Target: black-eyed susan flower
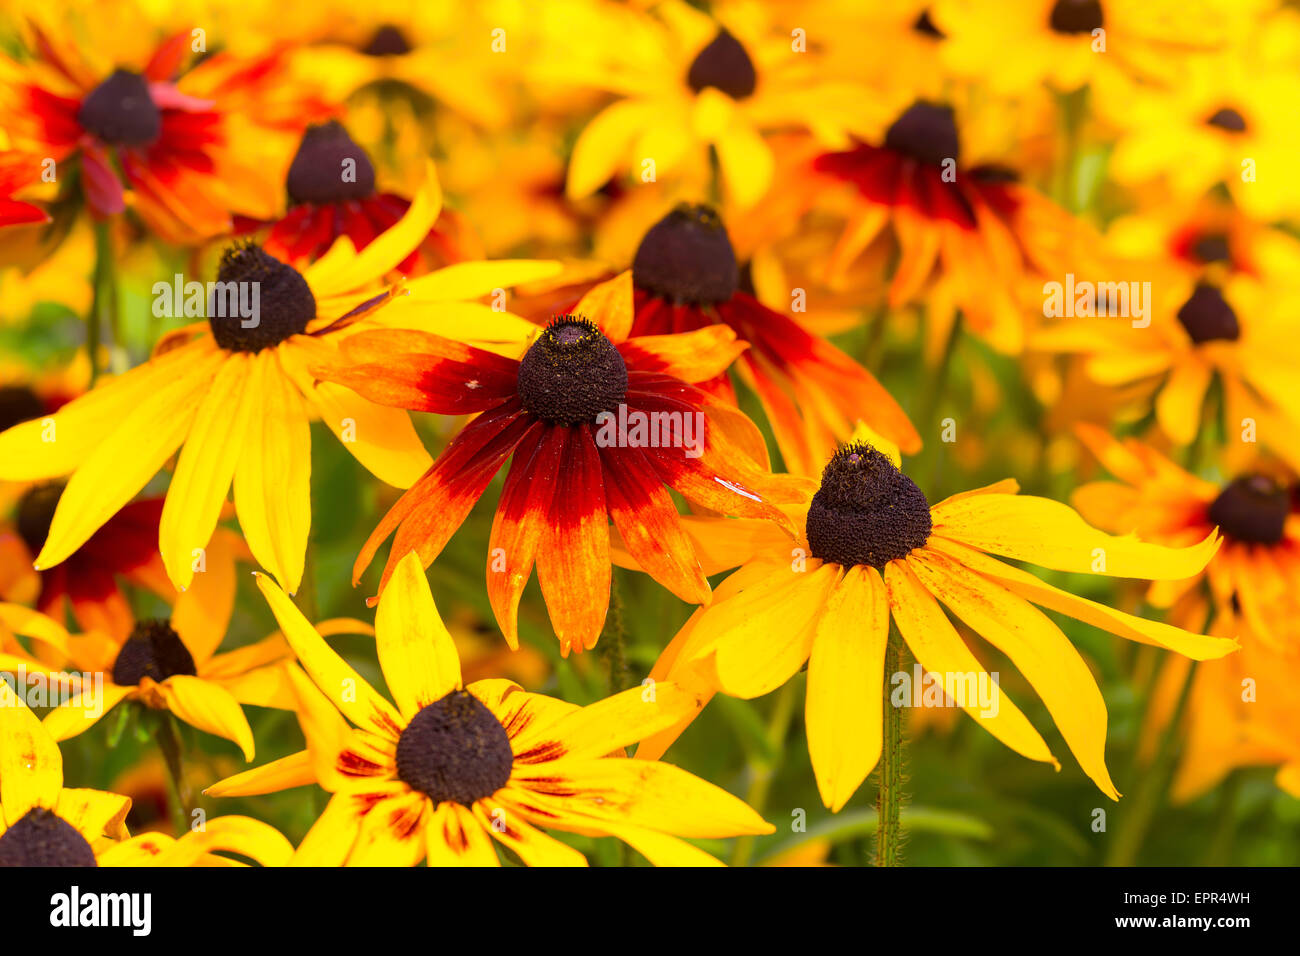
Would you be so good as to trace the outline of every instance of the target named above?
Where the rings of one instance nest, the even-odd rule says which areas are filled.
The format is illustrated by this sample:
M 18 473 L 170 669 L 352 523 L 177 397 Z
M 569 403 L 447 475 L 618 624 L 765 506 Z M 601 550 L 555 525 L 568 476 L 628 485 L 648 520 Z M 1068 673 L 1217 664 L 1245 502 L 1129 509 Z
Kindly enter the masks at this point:
M 719 325 L 729 328 L 750 347 L 740 354 L 736 367 L 742 381 L 756 393 L 772 428 L 786 465 L 792 472 L 814 475 L 817 467 L 815 449 L 831 446 L 851 433 L 856 412 L 867 417 L 869 425 L 910 454 L 919 450 L 922 441 L 903 410 L 871 374 L 841 350 L 785 314 L 767 306 L 743 286 L 737 258 L 724 223 L 711 207 L 683 202 L 658 222 L 643 236 L 632 262 L 635 312 L 631 335 L 642 336 L 690 332 Z M 725 372 L 699 386 L 735 405 L 737 397 Z
M 1293 584 L 1300 573 L 1300 515 L 1296 512 L 1293 495 L 1296 480 L 1286 469 L 1259 463 L 1222 484 L 1207 481 L 1184 470 L 1155 449 L 1136 439 L 1117 440 L 1096 427 L 1080 425 L 1077 433 L 1114 479 L 1083 483 L 1072 496 L 1073 504 L 1092 525 L 1115 533 L 1133 533 L 1145 540 L 1173 547 L 1185 547 L 1203 539 L 1217 527 L 1224 543 L 1200 574 L 1180 580 L 1155 581 L 1146 594 L 1151 605 L 1170 609 L 1207 583 L 1216 608 L 1235 608 L 1235 617 L 1247 625 L 1251 633 L 1278 649 L 1300 650 L 1300 599 Z M 1191 618 L 1184 625 L 1195 627 L 1205 623 Z
M 256 560 L 294 592 L 301 578 L 310 521 L 310 417 L 317 414 L 362 464 L 387 483 L 406 488 L 428 467 L 430 460 L 405 413 L 371 403 L 347 389 L 316 382 L 307 366 L 333 360 L 336 341 L 370 325 L 374 312 L 392 301 L 399 288 L 375 285 L 425 239 L 441 201 L 431 170 L 429 184 L 400 222 L 358 254 L 344 236 L 327 255 L 301 273 L 254 245 L 236 244 L 224 254 L 216 280 L 242 297 L 212 295 L 209 320 L 165 335 L 150 361 L 77 399 L 50 418 L 18 425 L 0 435 L 0 479 L 36 481 L 70 475 L 36 564 L 47 569 L 71 555 L 181 449 L 160 519 L 159 547 L 169 578 L 178 589 L 188 587 L 232 484 L 241 528 Z M 455 315 L 456 297 L 467 288 L 476 296 L 529 275 L 529 269 L 508 263 L 464 263 L 423 277 L 419 300 L 441 302 Z M 546 275 L 552 265 L 526 262 L 534 275 Z M 245 317 L 250 299 L 258 304 L 255 316 Z
M 414 549 L 427 567 L 434 561 L 507 459 L 513 457 L 490 538 L 487 573 L 489 597 L 506 640 L 515 647 L 517 604 L 536 562 L 540 584 L 563 654 L 595 646 L 604 622 L 610 593 L 609 519 L 643 568 L 685 601 L 707 602 L 710 587 L 682 530 L 668 488 L 715 512 L 786 522 L 775 503 L 798 499 L 805 492 L 801 480 L 773 475 L 751 455 L 765 456 L 761 436 L 747 417 L 695 385 L 721 374 L 744 347 L 727 326 L 715 325 L 683 335 L 628 336 L 634 322 L 630 272 L 588 291 L 574 314 L 557 318 L 531 342 L 518 360 L 427 333 L 397 329 L 359 334 L 342 343 L 341 360 L 314 369 L 320 378 L 348 386 L 370 401 L 411 410 L 477 415 L 378 524 L 355 561 L 354 580 L 358 580 L 388 536 L 395 536 L 380 586 L 381 592 L 402 556 Z
M 1300 449 L 1293 440 L 1295 422 L 1300 420 L 1300 394 L 1293 386 L 1292 372 L 1297 358 L 1290 307 L 1294 293 L 1265 286 L 1248 275 L 1239 274 L 1222 281 L 1175 274 L 1166 268 L 1153 275 L 1146 298 L 1146 314 L 1138 317 L 1130 305 L 1129 315 L 1117 315 L 1116 303 L 1100 302 L 1081 315 L 1076 300 L 1074 312 L 1033 335 L 1033 349 L 1080 356 L 1087 374 L 1099 384 L 1115 387 L 1135 386 L 1145 408 L 1152 410 L 1161 431 L 1178 446 L 1188 446 L 1220 410 L 1206 407 L 1211 384 L 1217 378 L 1222 385 L 1226 427 L 1234 438 L 1256 421 L 1259 440 L 1293 463 L 1300 461 Z
M 281 590 L 263 575 L 257 581 L 311 680 L 292 668 L 308 750 L 209 787 L 208 795 L 227 796 L 271 792 L 315 782 L 334 795 L 297 850 L 294 862 L 303 865 L 415 865 L 425 858 L 431 866 L 499 865 L 494 839 L 528 865 L 586 865 L 584 855 L 544 833 L 541 828 L 619 838 L 659 865 L 715 865 L 717 860 L 681 839 L 772 832 L 772 828 L 740 800 L 672 765 L 624 759 L 622 749 L 697 710 L 699 699 L 671 683 L 632 689 L 585 708 L 526 691 L 510 681 L 495 679 L 464 685 L 455 647 L 439 616 L 418 557 L 412 552 L 400 561 L 377 609 L 375 633 L 380 664 L 395 704 L 382 696 L 327 645 Z
M 1165 647 L 1199 660 L 1223 656 L 1237 647 L 1230 639 L 1199 636 L 1076 596 L 998 559 L 1010 558 L 1061 571 L 1164 580 L 1180 580 L 1201 572 L 1220 544 L 1214 532 L 1187 548 L 1171 548 L 1098 532 L 1067 506 L 1043 497 L 1020 496 L 1014 479 L 955 495 L 933 506 L 893 459 L 862 441 L 840 448 L 825 468 L 819 490 L 799 516 L 804 534 L 793 546 L 753 536 L 745 545 L 743 527 L 717 529 L 724 541 L 722 566 L 743 565 L 719 587 L 713 604 L 696 612 L 662 655 L 651 677 L 672 679 L 750 699 L 781 686 L 808 663 L 806 722 L 810 752 L 823 802 L 834 811 L 842 808 L 876 764 L 881 754 L 885 648 L 892 621 L 921 665 L 962 708 L 1005 745 L 1032 760 L 1056 762 L 1036 728 L 988 675 L 943 609 L 1006 655 L 1037 691 L 1081 767 L 1107 796 L 1119 797 L 1105 764 L 1107 708 L 1090 669 L 1056 624 L 1034 605 L 1080 620 L 1134 641 Z M 644 743 L 637 757 L 660 755 L 687 722 Z M 985 687 L 989 707 L 968 690 Z
M 700 188 L 708 186 L 710 148 L 716 155 L 723 185 L 729 197 L 742 207 L 754 204 L 771 186 L 774 166 L 763 132 L 787 127 L 810 128 L 832 138 L 853 127 L 855 105 L 868 95 L 863 87 L 822 74 L 814 67 L 815 50 L 797 51 L 789 33 L 768 23 L 758 7 L 728 9 L 722 23 L 682 2 L 658 3 L 652 14 L 602 5 L 591 7 L 582 41 L 545 60 L 539 69 L 546 80 L 605 89 L 619 98 L 589 121 L 574 146 L 566 190 L 572 200 L 589 196 L 627 169 L 644 176 L 652 161 L 655 178 L 682 178 Z
M 282 134 L 285 121 L 299 129 L 313 116 L 310 96 L 300 96 L 288 116 L 271 108 L 277 97 L 270 92 L 280 76 L 276 54 L 257 61 L 236 62 L 221 53 L 187 71 L 193 40 L 189 29 L 166 38 L 144 62 L 117 63 L 107 68 L 89 61 L 83 47 L 55 30 L 32 23 L 29 30 L 34 62 L 0 59 L 0 72 L 7 80 L 0 102 L 0 116 L 16 150 L 55 161 L 59 182 L 78 182 L 91 213 L 100 219 L 122 213 L 129 207 L 157 234 L 172 242 L 191 242 L 230 231 L 232 210 L 265 216 L 275 205 L 258 164 L 268 141 Z M 254 123 L 249 115 L 236 121 L 231 114 L 255 100 L 261 108 Z
M 0 680 L 0 867 L 84 867 L 97 865 L 97 857 L 112 846 L 114 841 L 128 836 L 124 823 L 132 802 L 129 798 L 104 791 L 64 787 L 63 759 L 57 743 L 6 680 Z
M 410 208 L 411 199 L 378 187 L 376 169 L 366 151 L 356 143 L 341 123 L 334 119 L 307 127 L 286 174 L 287 209 L 270 224 L 247 220 L 236 223 L 238 231 L 255 231 L 263 237 L 260 244 L 271 255 L 300 268 L 322 256 L 340 236 L 346 235 L 359 252 L 400 220 Z M 461 248 L 448 210 L 442 210 L 436 223 L 418 247 L 396 265 L 396 270 L 406 276 L 419 276 L 439 266 L 469 258 Z

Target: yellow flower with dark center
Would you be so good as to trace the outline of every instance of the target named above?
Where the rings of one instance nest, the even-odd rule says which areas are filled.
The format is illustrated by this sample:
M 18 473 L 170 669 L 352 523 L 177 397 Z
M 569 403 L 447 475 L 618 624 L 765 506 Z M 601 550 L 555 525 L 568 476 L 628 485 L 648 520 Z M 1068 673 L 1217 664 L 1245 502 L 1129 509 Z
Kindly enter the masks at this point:
M 250 795 L 318 782 L 334 796 L 297 851 L 294 862 L 305 865 L 414 865 L 426 858 L 430 865 L 499 865 L 494 839 L 529 865 L 586 865 L 582 854 L 542 832 L 543 828 L 619 838 L 659 865 L 715 865 L 717 860 L 681 839 L 768 833 L 774 829 L 737 798 L 672 765 L 624 758 L 622 749 L 697 712 L 700 698 L 669 681 L 632 689 L 585 708 L 525 691 L 511 681 L 496 679 L 464 684 L 455 645 L 439 617 L 417 554 L 410 552 L 400 562 L 377 608 L 376 631 L 379 662 L 396 706 L 385 699 L 332 650 L 276 585 L 263 575 L 257 581 L 311 680 L 291 668 L 307 750 L 219 783 L 206 792 L 213 796 Z
M 740 207 L 753 205 L 771 186 L 775 164 L 762 132 L 784 127 L 812 128 L 833 137 L 854 124 L 857 107 L 868 92 L 857 84 L 826 77 L 812 67 L 815 51 L 795 52 L 790 35 L 759 20 L 756 9 L 738 10 L 722 24 L 683 3 L 670 1 L 656 5 L 654 15 L 608 7 L 592 9 L 582 42 L 560 59 L 548 56 L 541 68 L 547 80 L 596 87 L 621 97 L 592 118 L 574 145 L 566 192 L 572 200 L 589 196 L 627 169 L 644 177 L 652 160 L 655 180 L 676 176 L 701 185 L 708 180 L 710 147 L 715 151 L 726 191 Z
M 698 537 L 713 539 L 714 570 L 742 566 L 716 589 L 714 603 L 696 612 L 661 656 L 650 676 L 745 698 L 761 696 L 784 684 L 808 661 L 806 721 L 812 763 L 824 804 L 838 812 L 875 766 L 881 754 L 885 648 L 892 620 L 919 663 L 965 711 L 1008 747 L 1033 760 L 1056 762 L 1043 738 L 985 670 L 944 613 L 944 608 L 1008 657 L 1037 691 L 1081 767 L 1107 796 L 1119 798 L 1105 765 L 1106 705 L 1088 666 L 1055 623 L 1034 605 L 1072 617 L 1131 640 L 1172 649 L 1196 659 L 1219 657 L 1236 649 L 1234 641 L 1191 634 L 1169 625 L 1129 615 L 1055 587 L 996 558 L 1012 558 L 1067 572 L 1178 581 L 1202 570 L 1220 544 L 1213 532 L 1189 548 L 1171 548 L 1102 533 L 1086 524 L 1071 508 L 1049 499 L 1018 495 L 1014 479 L 953 496 L 932 506 L 893 458 L 860 441 L 839 449 L 824 471 L 820 489 L 797 520 L 806 532 L 793 546 L 748 523 L 696 518 Z M 659 756 L 689 721 L 644 743 L 637 756 Z
M 230 851 L 268 866 L 285 864 L 292 853 L 292 845 L 270 825 L 240 815 L 211 819 L 177 839 L 157 832 L 131 838 L 124 824 L 132 803 L 128 797 L 100 790 L 64 788 L 62 756 L 57 743 L 6 681 L 0 681 L 0 867 L 187 866 L 241 866 L 241 862 L 221 855 L 216 851 Z
M 432 167 L 425 188 L 399 223 L 357 253 L 345 236 L 302 273 L 252 245 L 235 245 L 223 256 L 206 321 L 165 336 L 148 362 L 70 403 L 52 417 L 15 426 L 0 435 L 0 479 L 35 481 L 70 475 L 36 565 L 45 569 L 65 560 L 129 500 L 180 450 L 159 526 L 159 550 L 172 583 L 181 590 L 189 587 L 232 483 L 240 526 L 256 559 L 293 593 L 301 580 L 310 522 L 310 417 L 317 415 L 369 471 L 394 486 L 409 487 L 432 463 L 404 411 L 378 406 L 341 387 L 316 381 L 308 365 L 333 361 L 337 340 L 374 325 L 373 313 L 402 293 L 401 287 L 375 285 L 425 239 L 442 205 Z M 440 304 L 439 317 L 459 318 L 468 307 L 502 320 L 509 317 L 467 300 L 557 270 L 553 263 L 461 263 L 424 276 L 411 300 Z

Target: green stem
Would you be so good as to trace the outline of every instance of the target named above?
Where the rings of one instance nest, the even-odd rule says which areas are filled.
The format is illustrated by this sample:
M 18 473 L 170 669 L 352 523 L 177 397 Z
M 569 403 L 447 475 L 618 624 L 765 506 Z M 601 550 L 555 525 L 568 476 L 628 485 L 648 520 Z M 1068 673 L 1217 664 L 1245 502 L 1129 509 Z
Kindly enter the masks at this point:
M 890 697 L 891 677 L 903 669 L 904 648 L 902 639 L 895 625 L 891 622 L 884 667 L 882 749 L 879 767 L 879 779 L 874 864 L 879 867 L 896 867 L 902 865 L 901 856 L 902 832 L 900 822 L 900 811 L 904 797 L 902 768 L 904 759 L 903 717 L 901 708 L 893 706 Z
M 1237 814 L 1237 802 L 1241 788 L 1241 773 L 1231 772 L 1224 783 L 1216 812 L 1218 824 L 1205 859 L 1205 866 L 1225 866 L 1230 865 L 1236 830 Z
M 1160 742 L 1157 752 L 1148 771 L 1140 776 L 1136 791 L 1123 815 L 1104 865 L 1115 867 L 1127 867 L 1135 864 L 1151 824 L 1161 804 L 1171 778 L 1182 727 L 1197 669 L 1197 663 L 1193 660 L 1188 666 L 1173 715 Z
M 184 782 L 181 750 L 172 715 L 166 711 L 156 715 L 156 724 L 155 735 L 168 769 L 173 816 L 178 838 L 189 830 L 188 808 L 189 798 L 188 788 Z
M 95 254 L 91 312 L 88 320 L 87 343 L 91 368 L 92 385 L 100 370 L 98 353 L 103 342 L 105 328 L 110 332 L 115 350 L 122 347 L 120 320 L 119 296 L 110 224 L 106 219 L 94 222 Z
M 792 679 L 786 682 L 777 693 L 776 700 L 767 731 L 768 749 L 773 756 L 756 764 L 753 769 L 753 776 L 745 801 L 760 815 L 762 815 L 775 777 L 780 768 L 785 749 L 785 742 L 798 699 L 796 681 Z M 733 867 L 747 866 L 752 859 L 757 839 L 749 834 L 738 839 L 733 851 L 731 863 Z
M 609 669 L 609 684 L 611 695 L 621 692 L 632 686 L 632 677 L 627 660 L 627 638 L 623 615 L 623 603 L 617 574 L 611 577 L 610 599 L 608 612 L 599 642 Z

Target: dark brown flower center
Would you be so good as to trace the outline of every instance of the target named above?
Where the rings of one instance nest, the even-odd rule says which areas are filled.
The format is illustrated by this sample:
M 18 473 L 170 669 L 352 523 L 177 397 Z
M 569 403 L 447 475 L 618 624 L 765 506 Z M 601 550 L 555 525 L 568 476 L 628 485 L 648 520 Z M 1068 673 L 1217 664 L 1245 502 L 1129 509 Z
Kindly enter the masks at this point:
M 93 850 L 88 842 L 73 826 L 51 811 L 41 807 L 34 807 L 0 836 L 0 867 L 96 867 L 97 863 Z
M 1242 133 L 1246 131 L 1247 125 L 1244 117 L 1237 111 L 1231 108 L 1223 108 L 1218 110 L 1206 120 L 1207 125 L 1232 133 Z
M 913 23 L 911 28 L 917 33 L 937 39 L 945 39 L 945 34 L 934 24 L 928 8 L 923 10 Z
M 720 218 L 712 208 L 701 204 L 681 203 L 647 232 L 638 248 L 633 261 L 633 281 L 637 287 L 676 304 L 715 304 L 727 301 L 735 294 L 740 278 L 734 250 Z
M 78 111 L 77 122 L 83 129 L 109 144 L 133 147 L 148 146 L 157 140 L 161 133 L 162 118 L 160 111 L 150 95 L 146 81 L 140 74 L 118 69 L 85 97 Z
M 959 153 L 959 140 L 953 111 L 949 106 L 925 101 L 918 101 L 911 105 L 890 127 L 885 136 L 885 148 L 901 153 L 923 163 L 941 166 L 945 160 L 957 161 Z
M 1217 287 L 1207 284 L 1198 284 L 1193 293 L 1178 311 L 1177 318 L 1195 344 L 1219 340 L 1236 341 L 1240 335 L 1240 327 L 1234 310 L 1226 301 Z
M 397 27 L 391 24 L 386 24 L 379 27 L 371 39 L 360 51 L 365 55 L 377 57 L 399 56 L 411 52 L 412 48 L 403 32 Z
M 158 682 L 178 674 L 192 676 L 196 675 L 196 666 L 192 656 L 168 620 L 150 619 L 138 622 L 119 652 L 112 669 L 112 679 L 115 684 L 126 687 L 137 685 L 146 677 Z
M 375 193 L 375 175 L 374 168 L 366 152 L 356 144 L 338 121 L 331 120 L 323 124 L 307 127 L 287 175 L 287 190 L 291 202 L 321 204 L 368 198 Z
M 881 570 L 890 561 L 905 556 L 928 541 L 932 527 L 928 501 L 920 489 L 883 454 L 865 443 L 853 443 L 838 450 L 824 470 L 820 488 L 813 498 L 807 516 L 806 532 L 812 554 L 817 558 L 846 566 L 865 565 Z
M 725 29 L 720 29 L 719 33 L 697 56 L 690 66 L 686 82 L 696 94 L 709 87 L 715 88 L 735 99 L 742 99 L 753 94 L 758 82 L 753 62 L 742 44 Z
M 1055 32 L 1068 35 L 1089 33 L 1104 26 L 1104 16 L 1101 3 L 1097 0 L 1057 0 L 1050 13 L 1049 26 Z
M 25 386 L 2 386 L 0 390 L 0 433 L 18 424 L 40 418 L 46 414 L 45 404 L 37 394 Z
M 1201 263 L 1207 263 L 1231 260 L 1231 255 L 1228 237 L 1221 234 L 1208 234 L 1200 237 L 1194 242 L 1190 250 L 1193 257 Z
M 63 483 L 48 483 L 34 486 L 26 491 L 19 501 L 17 507 L 16 522 L 18 534 L 33 557 L 39 554 L 47 540 L 57 506 L 65 486 Z
M 513 755 L 509 738 L 502 724 L 488 708 L 471 694 L 463 690 L 453 692 L 420 710 L 401 733 L 396 750 L 397 776 L 406 784 L 430 797 L 436 803 L 449 801 L 468 806 L 493 794 L 509 781 L 513 764 Z
M 1223 534 L 1237 541 L 1270 545 L 1279 543 L 1283 539 L 1284 525 L 1290 511 L 1290 496 L 1287 489 L 1266 475 L 1255 474 L 1240 477 L 1228 484 L 1208 509 L 1209 520 L 1220 528 Z
M 600 412 L 615 412 L 626 396 L 628 377 L 625 363 L 617 349 L 593 323 L 576 316 L 563 316 L 553 321 L 528 349 L 519 365 L 517 381 L 518 394 L 524 409 L 546 422 L 564 425 L 594 423 Z
M 316 314 L 316 301 L 308 283 L 298 271 L 251 243 L 237 243 L 224 251 L 218 271 L 217 284 L 212 288 L 208 304 L 209 323 L 216 343 L 227 350 L 255 352 L 275 345 L 296 334 L 301 334 Z

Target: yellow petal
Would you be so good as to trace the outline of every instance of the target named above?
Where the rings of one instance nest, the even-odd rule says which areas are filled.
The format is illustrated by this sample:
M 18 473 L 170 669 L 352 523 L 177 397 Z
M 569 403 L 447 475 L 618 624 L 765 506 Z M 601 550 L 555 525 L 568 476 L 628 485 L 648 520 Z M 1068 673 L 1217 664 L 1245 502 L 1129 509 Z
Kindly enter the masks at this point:
M 472 809 L 480 825 L 500 843 L 514 852 L 528 867 L 588 867 L 588 861 L 580 852 L 534 828 L 522 819 L 521 815 L 502 808 L 497 808 L 497 821 L 493 821 L 483 807 L 483 801 L 479 801 Z
M 470 809 L 453 802 L 445 802 L 434 808 L 426 827 L 428 867 L 453 867 L 470 866 L 495 867 L 501 864 L 488 832 Z
M 634 319 L 632 271 L 628 269 L 614 278 L 597 284 L 584 295 L 574 309 L 574 313 L 595 323 L 611 341 L 616 343 L 624 341 L 630 333 Z
M 422 793 L 409 791 L 381 801 L 366 813 L 347 861 L 347 866 L 377 866 L 410 867 L 419 863 L 426 854 L 426 822 L 432 811 L 430 800 Z
M 1132 536 L 1112 536 L 1090 526 L 1069 506 L 1046 498 L 1013 495 L 985 494 L 956 500 L 931 509 L 934 522 L 934 534 L 980 550 L 1062 571 L 1157 580 L 1177 580 L 1200 573 L 1216 552 L 1221 540 L 1213 533 L 1195 547 L 1173 548 L 1143 542 Z
M 45 546 L 35 562 L 41 568 L 53 567 L 76 550 L 149 481 L 184 440 L 212 377 L 223 360 L 225 353 L 211 352 L 194 359 L 192 363 L 174 371 L 180 376 L 171 381 L 158 383 L 156 389 L 123 412 L 71 478 L 59 502 Z
M 1045 615 L 1013 592 L 972 572 L 950 558 L 921 550 L 909 555 L 908 564 L 931 593 L 939 597 L 958 618 L 1008 656 L 1043 700 L 1066 742 L 1086 773 L 1109 798 L 1119 798 L 1104 761 L 1108 717 L 1105 702 L 1090 669 L 1059 628 Z
M 6 680 L 0 680 L 0 807 L 4 812 L 4 817 L 12 826 L 35 807 L 55 810 L 63 781 L 62 760 L 58 745 Z
M 808 658 L 818 618 L 824 609 L 827 598 L 839 580 L 842 570 L 839 565 L 823 564 L 812 570 L 800 572 L 786 571 L 778 586 L 751 589 L 710 606 L 697 626 L 697 630 L 707 629 L 718 634 L 716 657 L 717 676 L 724 691 L 734 696 L 752 698 L 770 692 L 794 675 Z
M 1156 399 L 1155 406 L 1156 414 L 1162 430 L 1178 445 L 1188 445 L 1195 439 L 1200 427 L 1205 394 L 1214 371 L 1209 363 L 1193 359 L 1175 365 Z
M 643 129 L 654 122 L 655 104 L 637 100 L 624 100 L 612 104 L 595 116 L 583 130 L 574 146 L 568 171 L 566 194 L 570 200 L 582 199 L 592 195 L 614 176 L 619 169 L 628 166 L 633 142 Z
M 742 210 L 753 205 L 766 194 L 771 185 L 775 167 L 775 162 L 771 151 L 757 130 L 746 122 L 736 120 L 714 142 L 723 179 L 731 196 Z
M 232 741 L 242 749 L 246 762 L 254 758 L 254 744 L 252 732 L 240 705 L 228 691 L 218 685 L 200 678 L 187 675 L 174 675 L 158 685 L 170 711 L 182 720 L 199 729 Z
M 257 415 L 250 424 L 234 478 L 234 497 L 241 528 L 255 559 L 291 593 L 296 592 L 302 579 L 311 520 L 310 495 L 311 444 L 310 429 L 302 397 L 289 381 L 278 358 L 278 350 L 268 349 L 256 356 L 255 390 L 260 397 Z
M 205 795 L 212 797 L 230 797 L 260 795 L 315 783 L 316 779 L 309 752 L 305 750 L 217 782 L 203 791 Z
M 413 551 L 399 561 L 379 603 L 376 615 L 377 650 L 382 671 L 402 716 L 408 720 L 422 708 L 444 697 L 461 686 L 460 662 L 455 645 L 436 608 L 424 569 L 417 554 Z
M 336 268 L 317 268 L 309 271 L 308 280 L 314 294 L 319 298 L 335 295 L 364 287 L 378 280 L 393 270 L 425 240 L 438 217 L 442 204 L 442 195 L 433 161 L 427 161 L 424 184 L 401 219 L 378 236 L 344 265 Z
M 375 405 L 348 388 L 326 382 L 316 382 L 306 367 L 311 358 L 300 341 L 293 341 L 278 350 L 283 369 L 292 377 L 300 392 L 319 415 L 322 421 L 364 467 L 381 480 L 396 487 L 409 488 L 434 462 L 421 442 L 405 410 Z
M 473 300 L 499 290 L 552 277 L 563 271 L 561 262 L 550 260 L 522 260 L 473 261 L 453 264 L 411 281 L 406 288 L 411 303 Z
M 245 816 L 231 815 L 211 819 L 205 822 L 201 829 L 187 831 L 159 864 L 174 867 L 191 866 L 201 862 L 207 854 L 217 851 L 232 852 L 256 861 L 263 866 L 278 867 L 287 865 L 295 851 L 292 844 L 278 831 L 268 824 Z
M 326 643 L 278 586 L 266 576 L 258 574 L 257 582 L 285 636 L 313 681 L 327 699 L 356 725 L 394 739 L 399 735 L 404 723 L 395 709 L 381 696 Z
M 213 379 L 193 421 L 166 496 L 159 527 L 159 548 L 170 580 L 180 590 L 188 589 L 194 576 L 196 553 L 207 546 L 215 529 L 238 462 L 248 442 L 247 434 L 250 421 L 263 413 L 260 382 L 251 374 L 257 358 L 243 353 L 234 353 L 226 360 Z
M 1066 615 L 1127 639 L 1170 649 L 1196 660 L 1215 659 L 1236 651 L 1237 642 L 1223 638 L 1193 634 L 1168 624 L 1131 615 L 1051 586 L 1031 574 L 957 543 L 932 537 L 925 548 L 952 556 L 965 566 L 990 579 L 996 581 L 1037 605 Z
M 810 755 L 823 803 L 835 813 L 844 806 L 879 760 L 882 744 L 882 712 L 885 705 L 884 658 L 889 629 L 889 602 L 882 582 L 875 569 L 859 566 L 849 569 L 828 600 L 826 608 L 817 624 L 808 669 L 805 717 Z
M 236 554 L 243 554 L 242 544 L 233 532 L 219 528 L 207 546 L 201 572 L 186 592 L 178 596 L 172 608 L 171 624 L 193 657 L 201 672 L 206 672 L 205 666 L 225 637 L 233 610 L 237 588 L 235 569 Z
M 122 687 L 106 681 L 102 688 L 77 694 L 48 712 L 42 722 L 44 729 L 55 740 L 66 740 L 81 734 L 92 726 L 105 714 L 134 691 L 135 687 Z
M 985 729 L 1012 749 L 1030 759 L 1057 764 L 1045 742 L 1023 714 L 989 676 L 964 643 L 936 601 L 918 580 L 905 561 L 893 560 L 886 567 L 884 577 L 889 596 L 892 613 L 901 633 L 920 665 L 936 679 L 942 680 L 944 691 Z M 978 700 L 972 700 L 959 685 L 973 680 L 990 689 L 989 706 L 984 710 Z
M 59 817 L 72 826 L 90 842 L 105 837 L 120 839 L 127 836 L 125 821 L 132 803 L 129 797 L 109 792 L 90 789 L 73 788 L 60 790 L 54 811 Z

